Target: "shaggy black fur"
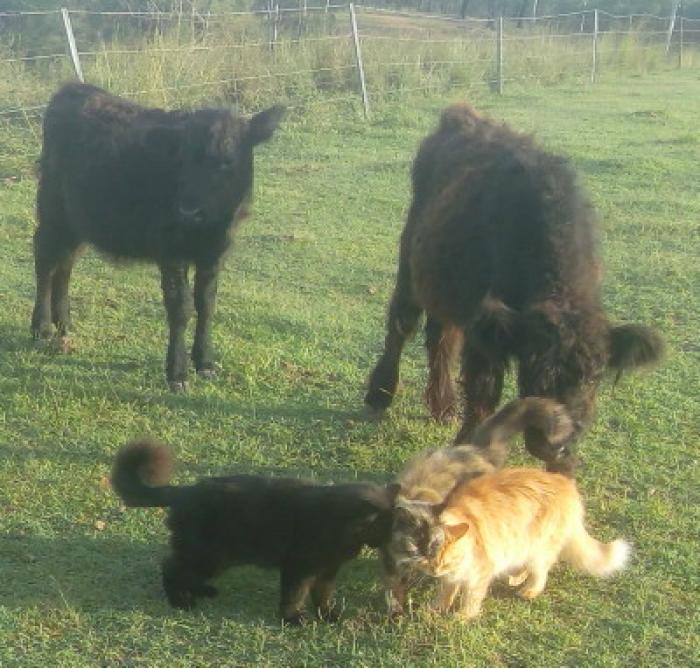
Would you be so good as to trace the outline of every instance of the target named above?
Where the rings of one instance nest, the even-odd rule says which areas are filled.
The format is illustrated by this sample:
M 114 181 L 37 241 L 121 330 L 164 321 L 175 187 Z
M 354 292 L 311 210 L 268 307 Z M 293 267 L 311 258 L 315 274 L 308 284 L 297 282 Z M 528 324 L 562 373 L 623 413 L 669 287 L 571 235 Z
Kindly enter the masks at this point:
M 167 446 L 146 440 L 131 443 L 118 452 L 112 475 L 112 485 L 127 506 L 169 507 L 168 527 L 171 531 L 172 554 L 163 562 L 163 584 L 169 601 L 174 607 L 191 608 L 198 597 L 215 595 L 216 591 L 207 581 L 230 566 L 247 564 L 280 569 L 280 615 L 285 622 L 295 624 L 303 622 L 306 600 L 309 593 L 318 619 L 336 621 L 339 611 L 333 602 L 335 576 L 343 563 L 357 556 L 363 546 L 380 547 L 389 542 L 393 502 L 398 487 L 358 483 L 352 484 L 325 485 L 289 478 L 270 478 L 248 475 L 207 478 L 191 486 L 172 486 L 166 484 L 172 470 L 172 457 Z
M 253 185 L 253 147 L 271 137 L 283 114 L 283 107 L 273 107 L 246 120 L 223 109 L 169 112 L 142 107 L 89 85 L 72 83 L 61 88 L 50 101 L 45 117 L 37 205 L 38 226 L 34 237 L 37 292 L 31 327 L 35 338 L 50 336 L 53 322 L 60 337 L 65 335 L 70 325 L 68 290 L 72 268 L 82 246 L 87 242 L 112 257 L 148 261 L 159 264 L 170 332 L 165 374 L 173 390 L 185 389 L 188 361 L 183 337 L 192 308 L 192 293 L 188 284 L 188 268 L 195 266 L 194 303 L 198 316 L 192 354 L 196 370 L 205 377 L 214 375 L 214 359 L 210 331 L 219 271 L 236 223 L 245 215 Z
M 468 442 L 476 426 L 494 411 L 500 400 L 505 372 L 512 361 L 517 365 L 520 396 L 548 396 L 564 404 L 579 432 L 591 421 L 596 390 L 606 368 L 617 372 L 656 361 L 662 353 L 662 339 L 643 326 L 611 326 L 602 308 L 595 214 L 568 161 L 539 148 L 532 139 L 478 115 L 466 105 L 456 105 L 444 110 L 438 130 L 423 141 L 413 166 L 413 199 L 401 240 L 397 283 L 389 308 L 385 350 L 370 377 L 366 402 L 374 411 L 387 409 L 397 389 L 401 350 L 425 310 L 429 371 L 427 401 L 436 419 L 453 414 L 456 400 L 448 366 L 455 351 L 461 350 L 461 376 L 466 402 L 464 421 L 455 443 Z M 531 429 L 525 435 L 529 451 L 547 461 L 552 470 L 571 470 L 574 455 L 567 450 L 556 462 L 551 461 L 544 436 Z

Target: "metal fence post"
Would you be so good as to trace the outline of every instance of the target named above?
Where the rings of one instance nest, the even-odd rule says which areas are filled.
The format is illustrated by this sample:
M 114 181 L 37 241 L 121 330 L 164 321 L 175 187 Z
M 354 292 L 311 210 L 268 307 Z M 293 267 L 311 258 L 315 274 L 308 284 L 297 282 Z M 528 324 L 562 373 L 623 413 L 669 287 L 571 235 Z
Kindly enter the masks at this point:
M 269 37 L 269 46 L 270 50 L 274 50 L 275 35 L 274 34 L 275 29 L 274 27 L 275 17 L 275 13 L 274 9 L 273 0 L 268 0 L 267 12 L 267 16 Z
M 369 116 L 369 109 L 366 85 L 361 49 L 358 32 L 354 3 L 350 3 L 349 8 L 351 23 L 357 67 L 358 71 L 361 90 L 365 118 Z
M 669 20 L 669 24 L 667 32 L 667 37 L 666 41 L 665 52 L 666 56 L 668 56 L 670 50 L 673 32 L 674 30 L 677 13 L 680 4 L 680 0 L 675 0 Z
M 683 60 L 684 38 L 684 19 L 682 15 L 679 18 L 679 69 L 683 69 Z
M 84 78 L 74 35 L 70 18 L 69 11 L 67 8 L 61 8 L 62 17 L 72 60 L 76 74 L 80 82 L 84 82 Z
M 593 22 L 593 34 L 592 57 L 591 79 L 591 83 L 595 83 L 598 73 L 598 44 L 599 22 L 599 17 L 598 8 L 594 9 Z
M 497 87 L 497 91 L 499 95 L 503 93 L 503 16 L 499 16 L 497 24 L 496 47 Z
M 274 12 L 272 16 L 271 29 L 271 37 L 270 46 L 271 50 L 274 50 L 278 40 L 278 29 L 280 17 L 280 11 L 279 2 L 275 3 Z

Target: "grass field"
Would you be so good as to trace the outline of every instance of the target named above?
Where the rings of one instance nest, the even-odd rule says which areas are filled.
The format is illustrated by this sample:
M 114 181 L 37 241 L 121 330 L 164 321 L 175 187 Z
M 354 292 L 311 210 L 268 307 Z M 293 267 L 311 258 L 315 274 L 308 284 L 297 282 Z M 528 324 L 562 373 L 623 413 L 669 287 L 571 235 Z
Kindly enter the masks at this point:
M 416 97 L 379 107 L 369 124 L 342 110 L 320 108 L 305 118 L 291 117 L 276 139 L 258 153 L 255 215 L 243 225 L 223 277 L 214 332 L 223 371 L 216 382 L 194 382 L 186 395 L 169 395 L 164 380 L 165 321 L 154 267 L 113 266 L 90 252 L 77 266 L 73 288 L 74 352 L 60 357 L 34 347 L 28 333 L 33 294 L 32 228 L 35 185 L 28 160 L 36 147 L 7 156 L 0 192 L 0 666 L 425 666 L 687 666 L 699 664 L 700 598 L 698 445 L 700 434 L 700 193 L 698 189 L 700 84 L 696 74 L 674 73 L 576 88 L 536 89 L 477 99 L 480 109 L 538 135 L 547 146 L 572 156 L 599 207 L 606 269 L 605 300 L 612 318 L 647 322 L 665 333 L 669 356 L 658 370 L 607 385 L 600 394 L 597 422 L 579 446 L 585 463 L 579 475 L 594 533 L 604 539 L 622 535 L 634 543 L 635 554 L 628 572 L 603 582 L 557 567 L 542 598 L 528 604 L 499 589 L 487 600 L 482 618 L 469 625 L 435 617 L 425 609 L 426 594 L 416 595 L 413 615 L 394 625 L 385 621 L 376 563 L 369 552 L 340 573 L 339 594 L 347 603 L 343 623 L 287 629 L 276 623 L 277 574 L 251 569 L 233 570 L 220 579 L 220 596 L 188 614 L 169 609 L 160 586 L 159 562 L 168 541 L 161 510 L 122 509 L 106 481 L 116 448 L 134 436 L 149 433 L 173 444 L 180 462 L 178 481 L 229 471 L 288 472 L 326 479 L 388 479 L 415 451 L 448 443 L 455 430 L 428 422 L 421 399 L 425 370 L 420 340 L 409 347 L 403 366 L 403 389 L 386 421 L 378 425 L 360 419 L 364 382 L 382 342 L 385 308 L 394 278 L 398 236 L 408 201 L 408 169 L 419 139 L 432 128 L 439 108 L 459 97 Z M 522 447 L 514 447 L 513 462 L 528 462 Z

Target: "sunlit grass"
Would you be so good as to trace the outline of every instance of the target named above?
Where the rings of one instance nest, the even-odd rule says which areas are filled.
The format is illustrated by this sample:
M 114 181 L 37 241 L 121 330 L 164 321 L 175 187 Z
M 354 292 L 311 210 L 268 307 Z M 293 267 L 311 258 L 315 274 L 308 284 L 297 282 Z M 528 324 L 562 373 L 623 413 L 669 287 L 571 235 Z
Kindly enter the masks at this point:
M 258 152 L 254 215 L 243 225 L 223 276 L 214 332 L 223 373 L 214 383 L 195 382 L 187 395 L 169 395 L 164 382 L 165 321 L 154 267 L 111 265 L 90 252 L 74 270 L 74 353 L 59 357 L 33 347 L 28 333 L 33 294 L 32 234 L 35 185 L 31 164 L 37 145 L 21 124 L 2 128 L 0 240 L 0 666 L 58 666 L 688 666 L 698 664 L 697 473 L 700 281 L 697 257 L 700 198 L 697 188 L 699 87 L 691 74 L 666 73 L 633 81 L 605 80 L 593 87 L 511 88 L 501 98 L 481 89 L 468 96 L 481 109 L 537 136 L 549 147 L 572 156 L 599 209 L 606 270 L 605 301 L 612 318 L 647 322 L 663 332 L 670 351 L 661 368 L 603 389 L 595 426 L 582 442 L 581 486 L 596 536 L 629 538 L 636 550 L 628 572 L 600 582 L 562 568 L 554 571 L 544 596 L 530 605 L 500 592 L 487 600 L 482 618 L 471 625 L 432 617 L 418 596 L 415 616 L 392 626 L 385 621 L 376 565 L 368 554 L 342 571 L 338 589 L 347 606 L 342 624 L 283 630 L 276 622 L 277 575 L 252 569 L 233 571 L 220 580 L 221 595 L 192 613 L 173 612 L 161 591 L 158 561 L 168 548 L 161 510 L 122 510 L 105 482 L 115 451 L 124 441 L 146 432 L 172 443 L 180 460 L 178 481 L 229 471 L 282 471 L 328 480 L 389 478 L 416 450 L 448 443 L 455 429 L 429 423 L 421 399 L 426 370 L 419 340 L 409 347 L 403 366 L 403 388 L 387 421 L 378 425 L 360 420 L 363 386 L 382 341 L 384 313 L 394 277 L 398 237 L 408 202 L 408 172 L 418 141 L 433 127 L 439 109 L 463 94 L 417 95 L 377 102 L 369 123 L 339 107 L 319 105 L 313 114 L 295 110 L 276 138 Z M 513 462 L 529 461 L 520 447 L 513 447 Z

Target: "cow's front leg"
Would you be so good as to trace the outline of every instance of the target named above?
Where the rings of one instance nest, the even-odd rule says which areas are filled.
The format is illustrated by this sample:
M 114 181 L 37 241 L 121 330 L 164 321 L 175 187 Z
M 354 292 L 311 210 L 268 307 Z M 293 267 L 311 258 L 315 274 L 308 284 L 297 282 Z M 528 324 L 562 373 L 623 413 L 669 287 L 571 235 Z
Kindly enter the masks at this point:
M 169 264 L 160 266 L 164 304 L 166 309 L 169 327 L 169 342 L 166 359 L 166 379 L 171 390 L 175 392 L 181 392 L 187 389 L 187 381 L 188 361 L 184 337 L 186 329 L 192 310 L 192 297 L 187 277 L 188 267 L 184 264 Z
M 218 283 L 218 276 L 221 265 L 220 261 L 213 264 L 197 265 L 194 283 L 194 304 L 197 315 L 196 329 L 192 351 L 192 357 L 197 373 L 203 378 L 213 378 L 216 374 L 214 359 L 214 352 L 211 337 L 211 322 L 215 307 Z
M 476 427 L 485 419 L 493 414 L 500 401 L 502 393 L 507 360 L 501 359 L 494 359 L 484 354 L 470 342 L 467 337 L 462 353 L 461 381 L 464 391 L 465 407 L 462 427 L 454 441 L 454 445 L 472 442 L 471 438 Z

